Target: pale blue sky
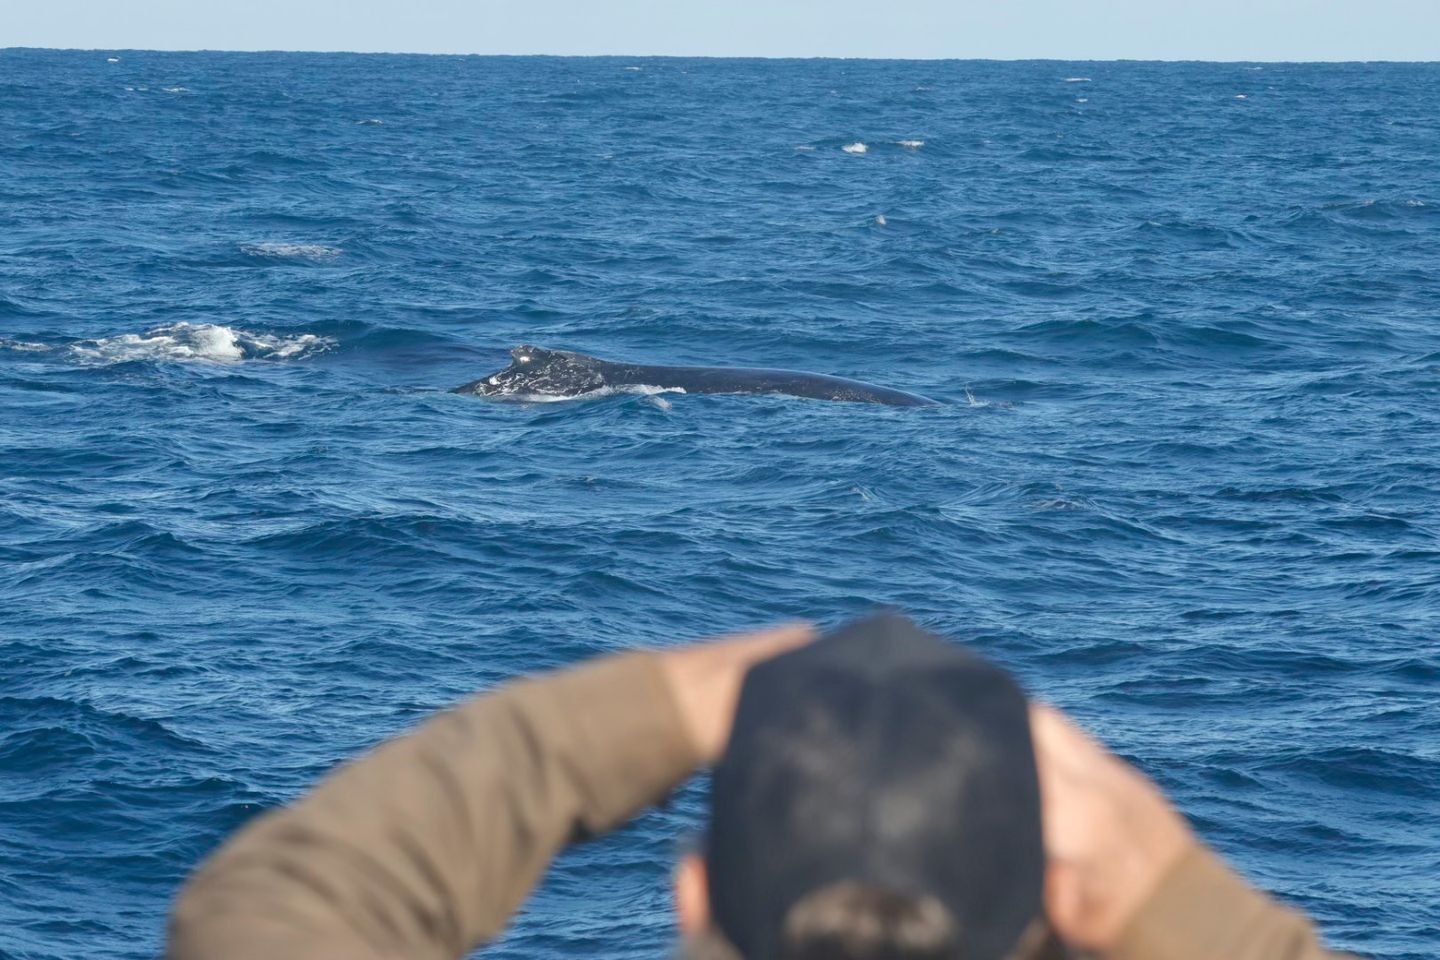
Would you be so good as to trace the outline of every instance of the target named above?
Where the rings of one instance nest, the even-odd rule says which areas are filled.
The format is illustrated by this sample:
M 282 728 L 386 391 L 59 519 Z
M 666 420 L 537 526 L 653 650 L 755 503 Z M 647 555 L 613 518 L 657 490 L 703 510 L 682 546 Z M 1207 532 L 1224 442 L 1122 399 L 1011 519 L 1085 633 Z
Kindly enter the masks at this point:
M 1295 60 L 1440 60 L 1440 0 L 931 0 L 434 0 L 249 0 L 225 3 L 191 0 L 0 0 L 0 46 L 91 48 L 341 50 L 458 53 L 997 58 Z

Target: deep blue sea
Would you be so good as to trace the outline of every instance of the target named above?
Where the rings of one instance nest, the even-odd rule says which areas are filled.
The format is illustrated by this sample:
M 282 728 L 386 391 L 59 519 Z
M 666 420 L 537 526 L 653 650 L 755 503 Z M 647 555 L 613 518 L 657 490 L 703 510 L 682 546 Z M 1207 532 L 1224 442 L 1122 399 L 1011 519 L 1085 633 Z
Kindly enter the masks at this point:
M 806 616 L 831 625 L 886 603 L 1006 664 L 1159 780 L 1203 835 L 1257 883 L 1312 913 L 1330 944 L 1386 959 L 1434 957 L 1440 931 L 1440 66 L 487 58 L 0 50 L 0 955 L 9 960 L 155 957 L 170 897 L 188 870 L 247 818 L 292 799 L 332 765 L 476 689 L 594 654 Z M 703 784 L 624 832 L 566 856 L 494 957 L 663 957 L 672 936 L 666 882 L 678 835 L 702 821 Z M 443 391 L 503 367 L 521 342 L 644 362 L 787 367 L 861 378 L 943 399 L 934 410 L 750 396 L 626 395 L 552 403 L 497 402 Z

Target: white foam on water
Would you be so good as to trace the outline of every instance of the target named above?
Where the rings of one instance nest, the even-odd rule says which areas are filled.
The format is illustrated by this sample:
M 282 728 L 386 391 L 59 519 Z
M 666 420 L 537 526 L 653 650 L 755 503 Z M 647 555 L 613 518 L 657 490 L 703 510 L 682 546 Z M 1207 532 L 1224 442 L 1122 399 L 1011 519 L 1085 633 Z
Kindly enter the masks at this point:
M 25 341 L 13 340 L 6 338 L 0 338 L 0 349 L 12 350 L 19 352 L 39 352 L 51 350 L 51 346 L 42 343 Z
M 650 397 L 666 393 L 675 393 L 684 394 L 688 392 L 683 388 L 677 387 L 667 387 L 656 385 L 633 384 L 601 388 L 581 396 L 588 397 L 618 394 L 629 394 Z
M 964 388 L 965 395 L 968 405 L 972 407 L 983 408 L 1012 409 L 1014 405 L 1007 401 L 991 401 L 977 398 L 970 387 L 967 383 Z
M 1063 82 L 1070 83 L 1091 82 L 1091 78 L 1087 77 L 1066 77 Z
M 800 151 L 813 151 L 817 148 L 812 145 L 806 145 L 802 144 L 794 147 L 795 150 Z
M 883 214 L 878 214 L 874 219 L 874 223 L 879 226 L 883 226 L 887 225 L 888 221 Z
M 173 86 L 171 87 L 166 87 L 162 88 L 164 92 L 175 94 L 184 94 L 192 92 L 188 88 L 181 86 Z
M 669 411 L 673 409 L 673 403 L 660 396 L 651 396 L 648 401 L 658 409 L 665 411 Z
M 107 63 L 117 63 L 121 62 L 121 58 L 115 57 L 111 57 L 107 58 Z
M 582 393 L 570 395 L 521 392 L 490 394 L 484 396 L 512 401 L 544 403 L 552 403 L 594 399 L 617 395 L 635 395 L 651 397 L 666 393 L 687 393 L 683 388 L 635 384 L 633 385 L 608 386 Z
M 383 125 L 384 123 L 383 119 L 371 118 L 363 119 L 357 122 L 357 125 Z
M 337 257 L 343 252 L 342 248 L 322 244 L 279 242 L 267 241 L 265 242 L 243 243 L 239 246 L 242 252 L 251 256 L 277 258 L 302 258 L 323 259 Z
M 1235 95 L 1234 99 L 1241 100 L 1247 100 L 1248 96 L 1244 94 Z
M 895 142 L 901 146 L 910 149 L 918 149 L 924 146 L 925 141 L 918 139 L 903 139 Z
M 1425 207 L 1428 205 L 1423 201 L 1411 199 L 1404 202 L 1404 205 L 1408 207 Z
M 290 359 L 321 352 L 333 346 L 334 340 L 312 334 L 302 334 L 289 337 L 251 332 L 217 324 L 195 324 L 182 322 L 154 328 L 141 334 L 123 334 L 111 337 L 80 341 L 69 346 L 70 354 L 83 362 L 106 364 L 143 360 L 160 361 L 207 361 L 219 363 L 234 363 L 249 360 L 267 360 Z
M 868 149 L 867 145 L 862 142 L 856 142 L 844 145 L 841 149 L 845 152 L 851 154 L 863 154 L 867 153 Z
M 1077 98 L 1076 103 L 1089 103 L 1089 98 Z
M 642 67 L 638 66 L 627 66 L 623 68 L 626 71 L 637 72 L 642 70 Z

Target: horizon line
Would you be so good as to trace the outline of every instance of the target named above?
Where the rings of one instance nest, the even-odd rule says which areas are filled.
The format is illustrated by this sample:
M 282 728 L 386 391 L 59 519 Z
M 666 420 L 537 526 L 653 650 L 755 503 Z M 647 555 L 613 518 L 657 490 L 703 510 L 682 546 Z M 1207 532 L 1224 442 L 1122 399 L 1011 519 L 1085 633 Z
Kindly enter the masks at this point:
M 160 47 L 50 47 L 14 45 L 0 47 L 0 54 L 22 51 L 78 53 L 165 53 L 320 54 L 366 56 L 501 58 L 692 60 L 801 60 L 880 61 L 924 63 L 962 62 L 1007 63 L 1043 62 L 1064 63 L 1192 63 L 1301 65 L 1316 64 L 1390 64 L 1423 65 L 1440 63 L 1440 60 L 1372 59 L 1207 58 L 1193 57 L 1067 57 L 1045 56 L 990 57 L 976 56 L 931 57 L 819 55 L 582 53 L 495 53 L 338 49 L 330 50 L 283 48 Z

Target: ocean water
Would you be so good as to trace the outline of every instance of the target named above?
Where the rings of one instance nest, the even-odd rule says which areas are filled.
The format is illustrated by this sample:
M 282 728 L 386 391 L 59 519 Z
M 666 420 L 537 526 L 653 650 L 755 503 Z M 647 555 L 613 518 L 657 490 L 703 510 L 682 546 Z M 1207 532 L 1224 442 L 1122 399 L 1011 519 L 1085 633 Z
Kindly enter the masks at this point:
M 1396 960 L 1436 955 L 1440 923 L 1440 66 L 781 61 L 188 54 L 0 50 L 0 955 L 9 960 L 155 957 L 169 900 L 187 870 L 246 819 L 293 798 L 332 765 L 474 690 L 596 653 L 806 616 L 830 625 L 888 603 L 1005 664 L 1156 777 L 1201 832 L 1253 880 L 1316 917 L 1329 944 Z M 703 783 L 663 810 L 563 858 L 494 957 L 663 957 L 673 934 L 665 885 L 677 835 L 702 821 Z M 502 366 L 520 342 L 645 362 L 780 366 L 857 377 L 943 399 L 936 410 L 765 397 L 661 395 L 521 405 L 443 392 Z

